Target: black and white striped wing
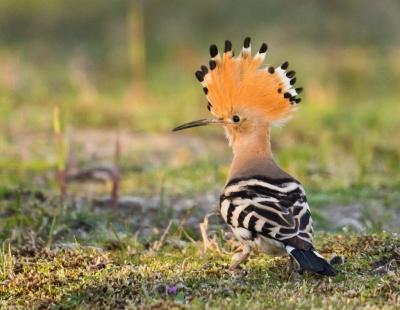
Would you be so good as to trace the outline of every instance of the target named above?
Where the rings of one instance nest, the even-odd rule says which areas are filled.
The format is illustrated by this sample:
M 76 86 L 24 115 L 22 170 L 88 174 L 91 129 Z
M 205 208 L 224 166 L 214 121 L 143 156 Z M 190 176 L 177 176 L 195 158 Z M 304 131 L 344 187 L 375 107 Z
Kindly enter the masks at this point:
M 304 189 L 300 183 L 293 179 L 284 179 L 271 181 L 261 177 L 244 180 L 233 180 L 226 185 L 221 194 L 220 200 L 221 214 L 225 221 L 234 228 L 244 228 L 255 234 L 257 234 L 283 242 L 285 245 L 289 245 L 299 249 L 309 250 L 312 246 L 313 240 L 313 225 L 310 210 L 307 201 Z

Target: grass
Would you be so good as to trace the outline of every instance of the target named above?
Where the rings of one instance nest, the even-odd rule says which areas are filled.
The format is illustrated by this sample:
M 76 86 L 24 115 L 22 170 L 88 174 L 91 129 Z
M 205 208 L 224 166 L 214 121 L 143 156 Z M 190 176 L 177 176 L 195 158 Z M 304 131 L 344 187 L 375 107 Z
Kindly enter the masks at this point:
M 29 241 L 19 248 L 11 248 L 12 261 L 8 253 L 6 260 L 3 248 L 2 258 L 3 270 L 0 291 L 2 309 L 23 308 L 42 309 L 46 308 L 69 309 L 77 308 L 84 309 L 182 309 L 188 307 L 192 309 L 240 309 L 245 306 L 251 309 L 282 308 L 307 309 L 314 308 L 333 308 L 397 309 L 400 305 L 400 282 L 398 266 L 400 259 L 400 240 L 398 235 L 383 233 L 379 235 L 360 234 L 318 235 L 315 245 L 324 256 L 329 257 L 335 253 L 346 257 L 348 262 L 335 266 L 340 274 L 333 279 L 306 273 L 302 275 L 295 273 L 289 276 L 286 271 L 286 259 L 254 254 L 238 273 L 227 272 L 230 261 L 230 255 L 209 251 L 204 255 L 197 244 L 178 244 L 175 234 L 169 234 L 161 249 L 156 252 L 151 245 L 147 248 L 140 244 L 135 247 L 129 245 L 128 250 L 104 250 L 100 247 L 86 246 L 76 243 L 58 244 L 52 249 L 44 247 L 39 242 L 33 246 Z M 233 247 L 232 241 L 227 241 L 225 248 L 230 252 Z
M 145 205 L 138 209 L 98 209 L 92 199 L 110 192 L 108 185 L 69 184 L 70 197 L 62 203 L 58 197 L 57 168 L 54 143 L 42 144 L 39 137 L 31 147 L 31 155 L 26 159 L 13 156 L 14 146 L 18 145 L 17 135 L 12 134 L 4 143 L 7 155 L 0 163 L 2 186 L 0 212 L 0 239 L 2 243 L 0 284 L 1 308 L 68 309 L 74 308 L 87 309 L 167 309 L 180 308 L 203 309 L 327 308 L 337 309 L 356 308 L 396 309 L 400 306 L 399 240 L 398 235 L 381 231 L 398 231 L 399 197 L 397 140 L 389 134 L 398 127 L 391 125 L 393 116 L 386 116 L 382 107 L 377 116 L 355 109 L 349 117 L 347 109 L 339 105 L 332 111 L 312 104 L 303 107 L 286 127 L 273 131 L 273 145 L 276 159 L 283 168 L 297 177 L 305 186 L 315 222 L 317 248 L 327 259 L 335 253 L 347 257 L 348 262 L 336 267 L 340 274 L 332 280 L 309 274 L 287 276 L 286 259 L 254 254 L 239 273 L 231 274 L 226 270 L 237 244 L 223 239 L 226 228 L 219 219 L 211 216 L 210 236 L 215 251 L 204 251 L 198 224 L 179 226 L 186 210 L 196 204 L 205 204 L 208 211 L 212 211 L 219 191 L 226 178 L 231 154 L 221 134 L 211 128 L 216 137 L 211 138 L 201 131 L 201 137 L 179 135 L 176 142 L 163 132 L 160 138 L 148 133 L 132 135 L 122 133 L 125 148 L 120 161 L 121 178 L 120 194 L 147 198 L 160 197 L 154 207 Z M 336 207 L 350 208 L 360 203 L 358 220 L 362 225 L 362 232 L 353 227 L 335 227 L 331 217 Z M 113 146 L 115 135 L 106 133 L 97 146 L 100 157 L 95 157 L 94 164 L 112 160 L 112 151 L 107 151 L 107 143 Z M 77 142 L 79 166 L 85 165 L 93 157 L 86 150 L 85 138 Z M 161 151 L 157 146 L 159 139 L 166 139 L 171 145 Z M 193 217 L 202 217 L 202 208 L 196 205 L 192 210 Z M 162 243 L 163 230 L 172 219 L 171 227 Z M 348 121 L 340 125 L 335 117 L 342 117 Z M 180 198 L 185 200 L 183 211 L 179 211 Z M 203 201 L 206 195 L 211 195 L 211 201 Z M 384 133 L 387 139 L 382 140 L 379 135 Z M 85 130 L 77 128 L 77 135 Z M 367 126 L 370 134 L 365 136 Z
M 205 23 L 211 26 L 205 36 L 227 26 L 204 22 L 207 10 L 194 11 L 203 26 L 183 29 L 179 23 L 148 21 L 147 94 L 142 102 L 132 102 L 130 56 L 124 51 L 125 33 L 117 29 L 126 22 L 117 11 L 110 12 L 103 3 L 91 18 L 103 22 L 107 16 L 113 19 L 112 38 L 95 38 L 79 52 L 54 53 L 38 39 L 17 38 L 13 45 L 4 43 L 0 49 L 0 101 L 0 269 L 0 308 L 5 309 L 86 309 L 123 308 L 263 309 L 270 308 L 395 309 L 400 307 L 399 253 L 400 183 L 399 96 L 397 84 L 400 76 L 397 46 L 382 43 L 390 37 L 375 34 L 379 46 L 357 43 L 358 32 L 352 32 L 348 44 L 339 27 L 336 36 L 344 39 L 337 45 L 333 36 L 323 32 L 327 23 L 323 17 L 321 27 L 315 27 L 315 20 L 302 12 L 331 12 L 325 8 L 296 7 L 289 10 L 282 4 L 289 23 L 272 19 L 273 27 L 267 27 L 264 13 L 246 35 L 257 33 L 253 44 L 259 44 L 265 28 L 271 29 L 267 62 L 277 65 L 287 60 L 297 73 L 298 84 L 303 87 L 301 108 L 284 128 L 274 128 L 272 134 L 274 156 L 281 167 L 301 181 L 307 192 L 315 223 L 317 249 L 328 258 L 336 253 L 347 258 L 349 262 L 337 266 L 339 276 L 329 279 L 306 273 L 288 276 L 285 271 L 286 260 L 254 254 L 239 273 L 231 274 L 226 269 L 238 244 L 230 239 L 223 221 L 216 215 L 208 216 L 211 249 L 205 253 L 199 224 L 218 202 L 218 194 L 226 179 L 232 154 L 220 128 L 206 128 L 171 134 L 171 129 L 185 122 L 209 116 L 204 95 L 193 74 L 199 65 L 208 61 L 207 48 L 219 35 L 215 34 L 205 42 L 192 42 L 194 28 L 202 32 Z M 119 196 L 143 200 L 111 209 L 98 202 L 101 197 L 110 195 L 110 183 L 68 183 L 68 197 L 61 202 L 57 178 L 58 160 L 69 153 L 67 132 L 69 127 L 74 127 L 78 168 L 113 162 L 116 136 L 121 141 Z M 168 25 L 164 31 L 179 30 L 175 38 L 163 43 L 153 37 L 149 28 L 161 25 Z M 60 127 L 63 137 L 56 150 L 52 125 L 54 105 L 60 107 Z M 344 11 L 357 27 L 364 8 L 356 19 L 350 7 L 335 14 L 342 20 Z M 310 31 L 294 31 L 293 20 L 310 21 Z M 78 23 L 76 33 L 97 28 Z M 384 18 L 365 26 L 375 30 Z M 241 26 L 239 22 L 228 25 L 234 33 Z M 231 38 L 237 52 L 241 37 Z M 337 224 L 343 219 L 353 219 L 353 225 Z M 149 8 L 159 7 L 162 3 L 154 2 Z M 11 12 L 15 11 L 10 2 L 6 7 Z M 303 33 L 316 37 L 307 40 Z M 25 46 L 34 47 L 30 53 Z
M 329 228 L 324 222 L 325 218 L 315 215 L 317 232 L 315 246 L 327 259 L 336 254 L 345 257 L 349 261 L 335 267 L 340 275 L 331 279 L 308 273 L 287 275 L 285 258 L 275 258 L 255 252 L 239 272 L 233 274 L 227 271 L 233 252 L 239 247 L 218 218 L 211 214 L 207 220 L 210 249 L 205 252 L 200 234 L 185 222 L 188 215 L 171 215 L 172 219 L 180 221 L 181 225 L 173 224 L 166 230 L 134 224 L 119 212 L 127 211 L 104 209 L 94 210 L 89 202 L 80 203 L 63 202 L 41 193 L 3 190 L 1 223 L 4 228 L 1 237 L 3 241 L 0 256 L 0 305 L 2 309 L 26 308 L 39 309 L 53 308 L 58 309 L 184 309 L 239 309 L 245 306 L 252 309 L 281 308 L 307 309 L 314 308 L 333 308 L 397 309 L 400 304 L 400 235 L 383 231 L 382 227 L 370 226 L 367 231 L 375 230 L 379 233 L 356 233 L 350 229 L 332 233 L 321 233 Z M 365 189 L 339 193 L 347 198 L 357 192 L 356 201 L 376 199 L 386 195 L 378 190 L 374 192 Z M 317 203 L 331 198 L 338 203 L 346 202 L 337 192 L 327 191 L 316 198 L 315 210 L 321 210 Z M 169 219 L 160 220 L 161 227 L 166 227 Z M 150 229 L 150 233 L 144 233 L 144 229 Z M 372 217 L 365 217 L 370 220 L 378 221 Z

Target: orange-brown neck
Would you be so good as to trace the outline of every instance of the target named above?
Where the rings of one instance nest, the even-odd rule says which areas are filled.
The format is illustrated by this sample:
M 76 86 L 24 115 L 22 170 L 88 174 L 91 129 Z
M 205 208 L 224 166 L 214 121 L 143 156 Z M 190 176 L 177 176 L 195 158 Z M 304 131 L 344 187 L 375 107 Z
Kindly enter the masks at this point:
M 268 124 L 263 128 L 261 128 L 252 134 L 247 136 L 238 138 L 233 145 L 233 149 L 234 157 L 230 169 L 227 182 L 232 179 L 252 177 L 256 175 L 260 176 L 281 178 L 290 176 L 278 167 L 273 158 L 270 145 L 270 125 Z

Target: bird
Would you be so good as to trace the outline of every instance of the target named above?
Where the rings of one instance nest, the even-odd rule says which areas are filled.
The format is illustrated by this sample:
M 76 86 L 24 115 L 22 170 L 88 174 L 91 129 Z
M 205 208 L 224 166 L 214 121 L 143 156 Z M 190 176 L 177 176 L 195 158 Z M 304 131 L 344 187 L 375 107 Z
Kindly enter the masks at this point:
M 225 185 L 220 193 L 220 214 L 244 248 L 242 255 L 228 270 L 236 270 L 243 261 L 247 260 L 252 249 L 269 255 L 280 256 L 290 255 L 293 270 L 293 259 L 298 263 L 300 269 L 327 276 L 334 276 L 338 273 L 313 246 L 314 231 L 312 218 L 305 191 L 300 182 L 279 167 L 275 161 L 271 150 L 270 137 L 271 126 L 282 125 L 291 118 L 301 100 L 298 96 L 304 88 L 294 88 L 296 79 L 294 70 L 288 71 L 289 62 L 285 62 L 277 67 L 263 64 L 268 48 L 264 42 L 253 58 L 251 54 L 251 38 L 247 37 L 239 54 L 235 57 L 231 41 L 226 40 L 222 57 L 216 45 L 211 45 L 209 67 L 203 66 L 194 74 L 202 86 L 208 101 L 207 108 L 216 118 L 202 119 L 184 124 L 173 129 L 175 131 L 206 125 L 219 125 L 224 127 L 229 143 L 233 150 L 233 158 Z

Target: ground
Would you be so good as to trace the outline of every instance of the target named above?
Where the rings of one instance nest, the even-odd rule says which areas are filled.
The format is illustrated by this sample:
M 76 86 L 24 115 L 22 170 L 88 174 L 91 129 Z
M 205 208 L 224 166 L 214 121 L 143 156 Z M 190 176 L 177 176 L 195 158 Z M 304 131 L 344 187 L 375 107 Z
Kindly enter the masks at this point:
M 335 266 L 339 273 L 335 278 L 328 278 L 313 274 L 295 272 L 289 275 L 286 270 L 286 259 L 254 254 L 241 269 L 233 273 L 227 270 L 234 245 L 232 241 L 227 241 L 222 249 L 217 242 L 212 244 L 214 250 L 205 253 L 201 243 L 181 243 L 176 233 L 167 237 L 161 248 L 158 243 L 160 239 L 143 244 L 136 243 L 133 235 L 129 241 L 123 240 L 107 250 L 77 243 L 59 244 L 49 249 L 29 242 L 20 248 L 11 250 L 13 262 L 6 258 L 6 276 L 0 284 L 1 303 L 2 309 L 28 308 L 39 309 L 138 309 L 241 309 L 245 307 L 252 309 L 282 308 L 305 309 L 317 308 L 336 309 L 396 309 L 400 306 L 399 283 L 400 240 L 398 235 L 318 235 L 316 246 L 325 257 L 330 257 L 335 253 L 348 259 L 345 263 Z
M 398 235 L 400 224 L 400 92 L 399 0 L 382 4 L 377 1 L 270 1 L 247 1 L 246 6 L 232 5 L 232 1 L 193 1 L 190 6 L 179 5 L 181 1 L 85 1 L 4 1 L 0 2 L 0 195 L 0 309 L 116 309 L 120 308 L 267 309 L 285 308 L 311 309 L 399 309 Z M 303 184 L 314 219 L 317 249 L 329 260 L 335 253 L 345 257 L 347 262 L 335 266 L 340 274 L 332 279 L 306 273 L 286 274 L 286 258 L 274 258 L 254 253 L 238 273 L 231 274 L 226 269 L 234 252 L 241 250 L 218 214 L 218 196 L 227 176 L 232 155 L 221 127 L 211 126 L 172 133 L 172 128 L 193 120 L 210 117 L 204 93 L 193 73 L 209 61 L 208 47 L 215 43 L 222 52 L 225 39 L 231 40 L 237 55 L 246 36 L 251 36 L 253 55 L 264 41 L 269 47 L 265 65 L 277 66 L 289 60 L 289 70 L 296 70 L 296 87 L 304 87 L 299 108 L 283 128 L 273 128 L 271 134 L 274 157 L 279 165 Z M 67 171 L 67 193 L 60 196 L 59 168 Z M 53 115 L 58 108 L 59 119 Z
M 400 238 L 395 232 L 399 221 L 396 186 L 375 188 L 366 186 L 335 189 L 316 188 L 307 183 L 306 188 L 315 220 L 316 232 L 316 248 L 328 259 L 336 255 L 345 262 L 334 266 L 340 274 L 333 279 L 313 274 L 296 272 L 287 274 L 287 258 L 275 258 L 255 252 L 239 271 L 232 273 L 227 270 L 233 254 L 241 249 L 217 213 L 218 194 L 226 176 L 231 155 L 223 136 L 208 140 L 193 136 L 120 132 L 118 136 L 122 145 L 120 169 L 121 175 L 119 203 L 115 209 L 110 206 L 110 181 L 98 185 L 91 180 L 68 184 L 69 196 L 63 201 L 56 195 L 55 170 L 33 166 L 21 176 L 22 169 L 14 169 L 13 176 L 17 182 L 22 177 L 35 184 L 36 189 L 3 187 L 0 215 L 3 226 L 2 237 L 0 292 L 2 309 L 28 308 L 39 309 L 181 309 L 240 309 L 245 306 L 251 309 L 282 308 L 332 308 L 397 309 L 400 305 Z M 115 133 L 92 130 L 78 130 L 75 138 L 79 160 L 93 167 L 108 167 L 112 161 Z M 13 140 L 11 151 L 15 151 L 18 157 L 32 158 L 36 148 L 26 148 L 26 142 L 36 138 L 28 135 Z M 50 153 L 49 144 L 34 143 Z M 199 227 L 203 222 L 205 226 L 202 237 Z M 315 172 L 311 172 L 308 177 L 315 178 Z

